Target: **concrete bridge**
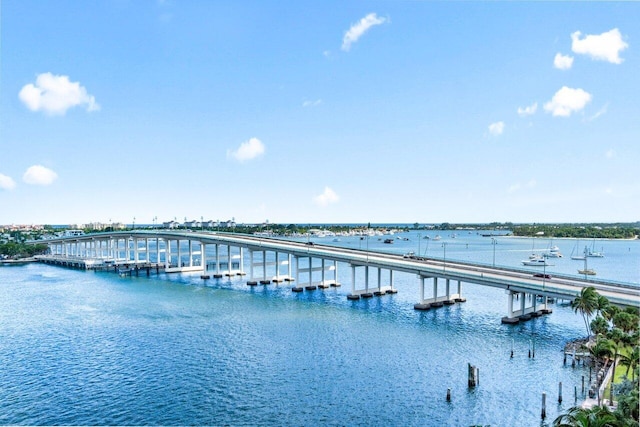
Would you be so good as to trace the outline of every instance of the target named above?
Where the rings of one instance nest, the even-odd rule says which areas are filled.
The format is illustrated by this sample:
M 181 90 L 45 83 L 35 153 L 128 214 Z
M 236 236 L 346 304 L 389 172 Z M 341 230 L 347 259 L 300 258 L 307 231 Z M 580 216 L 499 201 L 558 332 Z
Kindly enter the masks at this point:
M 132 231 L 99 233 L 45 240 L 49 247 L 49 253 L 38 258 L 43 262 L 89 268 L 153 266 L 166 272 L 200 272 L 206 280 L 212 272 L 214 277 L 248 275 L 247 285 L 267 284 L 273 282 L 296 282 L 291 291 L 300 292 L 341 285 L 338 281 L 338 263 L 348 264 L 351 270 L 351 291 L 346 298 L 357 299 L 397 292 L 393 286 L 394 272 L 413 273 L 417 278 L 418 300 L 414 307 L 417 311 L 465 301 L 461 288 L 461 282 L 504 289 L 507 296 L 507 314 L 501 319 L 505 323 L 514 323 L 551 312 L 547 305 L 547 298 L 573 300 L 585 286 L 593 286 L 612 303 L 621 306 L 640 307 L 640 288 L 632 284 L 600 280 L 587 280 L 571 276 L 535 277 L 529 271 L 433 258 L 409 258 L 398 255 L 236 234 L 205 232 L 134 230 Z M 268 261 L 267 253 L 274 253 L 276 261 Z M 209 255 L 211 246 L 215 247 L 214 256 Z M 249 268 L 245 271 L 247 256 Z

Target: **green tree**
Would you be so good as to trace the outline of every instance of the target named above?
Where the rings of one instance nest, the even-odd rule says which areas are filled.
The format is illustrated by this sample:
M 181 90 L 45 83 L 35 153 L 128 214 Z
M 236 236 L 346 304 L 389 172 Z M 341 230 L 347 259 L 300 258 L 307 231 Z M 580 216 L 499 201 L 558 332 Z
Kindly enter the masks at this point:
M 614 326 L 620 329 L 625 332 L 631 332 L 637 328 L 638 317 L 637 316 L 626 311 L 621 311 L 614 315 L 612 319 Z
M 606 407 L 596 406 L 588 409 L 579 407 L 570 408 L 567 412 L 557 417 L 553 422 L 553 427 L 617 427 L 621 425 L 615 415 Z
M 635 373 L 640 365 L 640 346 L 636 345 L 631 350 L 629 353 L 620 355 L 620 364 L 627 367 L 626 376 L 629 377 L 629 372 L 631 372 L 631 379 L 635 381 Z
M 639 397 L 638 382 L 626 380 L 621 384 L 620 384 L 617 390 L 618 394 L 618 405 L 616 413 L 620 418 L 629 420 L 628 425 L 638 426 L 639 415 Z
M 598 316 L 590 323 L 590 327 L 592 331 L 597 335 L 595 336 L 600 336 L 606 334 L 609 328 L 609 324 L 606 319 L 605 320 L 602 316 Z
M 579 295 L 572 301 L 571 306 L 576 313 L 581 312 L 587 332 L 588 337 L 591 335 L 589 324 L 589 319 L 593 313 L 597 310 L 598 304 L 598 299 L 599 295 L 594 287 L 587 287 L 582 289 Z
M 617 306 L 610 304 L 602 310 L 602 314 L 605 319 L 610 320 L 618 313 L 622 310 Z
M 612 372 L 611 380 L 613 385 L 613 380 L 615 379 L 616 371 L 617 359 L 620 352 L 625 346 L 625 340 L 628 336 L 620 329 L 616 327 L 607 333 L 607 337 L 611 343 L 611 347 L 614 352 Z M 610 390 L 609 402 L 613 402 L 614 389 L 611 385 Z
M 596 316 L 600 315 L 609 307 L 610 303 L 608 299 L 604 296 L 599 294 L 597 295 L 596 308 Z

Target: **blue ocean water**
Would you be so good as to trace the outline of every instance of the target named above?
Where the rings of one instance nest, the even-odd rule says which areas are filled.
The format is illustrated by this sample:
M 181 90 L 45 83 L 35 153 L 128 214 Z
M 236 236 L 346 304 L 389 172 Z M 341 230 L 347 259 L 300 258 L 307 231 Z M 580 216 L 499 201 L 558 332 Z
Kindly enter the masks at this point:
M 574 404 L 574 386 L 581 400 L 581 376 L 589 376 L 588 368 L 564 366 L 562 349 L 568 340 L 586 335 L 581 318 L 563 304 L 552 305 L 554 313 L 513 327 L 499 324 L 506 309 L 506 296 L 500 290 L 463 284 L 465 303 L 424 312 L 412 310 L 419 294 L 415 277 L 398 273 L 394 278 L 399 294 L 347 302 L 349 268 L 339 267 L 343 288 L 293 294 L 287 284 L 246 287 L 246 277 L 204 281 L 196 274 L 125 277 L 32 264 L 21 267 L 0 267 L 0 425 L 320 425 L 537 426 L 543 424 L 540 415 L 542 392 L 547 392 L 547 422 Z M 603 242 L 607 255 L 596 268 L 599 272 L 629 256 L 615 279 L 638 282 L 638 242 Z M 445 250 L 463 260 L 469 244 L 479 260 L 492 263 L 493 247 L 477 238 L 458 236 Z M 495 249 L 501 263 L 527 256 L 532 241 L 501 240 Z M 387 246 L 370 237 L 369 245 L 396 252 L 417 246 L 417 235 Z M 467 389 L 467 362 L 479 366 L 480 385 L 474 389 Z M 557 242 L 567 257 L 574 242 Z M 359 239 L 345 238 L 337 244 L 360 245 Z M 563 382 L 564 400 L 558 405 L 558 382 Z M 576 267 L 566 258 L 556 264 L 568 269 Z M 452 402 L 445 401 L 447 389 L 451 388 Z M 527 357 L 533 342 L 536 358 Z

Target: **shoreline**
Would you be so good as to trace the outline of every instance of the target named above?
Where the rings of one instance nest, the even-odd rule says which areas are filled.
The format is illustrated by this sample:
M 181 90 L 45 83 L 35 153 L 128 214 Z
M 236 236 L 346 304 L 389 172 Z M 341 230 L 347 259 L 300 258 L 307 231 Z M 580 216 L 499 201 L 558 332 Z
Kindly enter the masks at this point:
M 640 241 L 640 236 L 636 236 L 635 238 L 605 238 L 601 237 L 595 238 L 589 238 L 567 237 L 561 237 L 539 236 L 517 236 L 510 234 L 512 235 L 497 235 L 492 237 L 500 237 L 517 238 L 528 239 L 532 238 L 536 239 L 553 240 L 555 239 L 560 240 L 583 240 L 587 241 L 591 240 L 602 241 Z

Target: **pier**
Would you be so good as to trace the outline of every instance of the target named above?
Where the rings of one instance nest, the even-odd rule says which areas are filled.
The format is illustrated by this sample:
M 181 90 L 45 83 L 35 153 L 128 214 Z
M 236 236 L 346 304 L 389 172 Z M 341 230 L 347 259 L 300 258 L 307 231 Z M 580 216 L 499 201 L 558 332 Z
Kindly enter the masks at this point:
M 425 310 L 465 302 L 462 283 L 473 284 L 503 289 L 506 295 L 504 323 L 511 324 L 552 312 L 547 305 L 548 298 L 573 300 L 584 287 L 592 286 L 614 305 L 640 307 L 640 290 L 634 285 L 602 280 L 588 280 L 577 277 L 554 275 L 553 279 L 533 276 L 531 271 L 433 258 L 404 257 L 400 255 L 228 233 L 135 230 L 131 231 L 99 233 L 38 241 L 49 245 L 49 254 L 37 257 L 41 262 L 76 268 L 125 271 L 129 274 L 199 272 L 204 279 L 247 275 L 247 285 L 254 286 L 293 281 L 292 292 L 309 292 L 338 286 L 338 266 L 346 264 L 351 271 L 350 291 L 346 298 L 353 300 L 395 293 L 394 273 L 401 272 L 415 275 L 417 300 L 414 306 L 415 310 Z

